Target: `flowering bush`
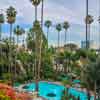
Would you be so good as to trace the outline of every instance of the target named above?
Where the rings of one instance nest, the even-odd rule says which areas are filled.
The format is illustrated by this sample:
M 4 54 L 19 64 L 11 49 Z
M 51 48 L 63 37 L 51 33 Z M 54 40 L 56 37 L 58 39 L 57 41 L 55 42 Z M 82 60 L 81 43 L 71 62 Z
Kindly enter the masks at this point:
M 5 94 L 5 91 L 1 90 L 0 91 L 0 100 L 11 100 L 11 98 Z
M 0 100 L 32 100 L 32 98 L 26 93 L 18 93 L 16 94 L 12 87 L 9 86 L 4 84 L 0 84 Z

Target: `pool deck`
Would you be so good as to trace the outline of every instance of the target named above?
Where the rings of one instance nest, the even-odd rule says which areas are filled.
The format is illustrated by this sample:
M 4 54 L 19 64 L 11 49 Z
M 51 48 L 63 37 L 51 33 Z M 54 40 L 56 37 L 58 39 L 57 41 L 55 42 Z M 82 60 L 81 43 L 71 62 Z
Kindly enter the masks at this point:
M 33 98 L 33 100 L 48 100 L 42 97 L 37 97 L 39 98 Z

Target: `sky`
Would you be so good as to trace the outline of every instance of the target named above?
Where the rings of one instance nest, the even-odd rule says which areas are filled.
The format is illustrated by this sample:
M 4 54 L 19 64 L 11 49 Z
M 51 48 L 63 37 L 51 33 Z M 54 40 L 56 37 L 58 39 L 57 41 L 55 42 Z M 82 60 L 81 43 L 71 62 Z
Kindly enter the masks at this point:
M 70 27 L 67 33 L 67 42 L 73 42 L 79 45 L 80 45 L 81 41 L 84 41 L 85 39 L 85 26 L 84 19 L 86 15 L 86 0 L 44 0 L 44 23 L 47 20 L 51 20 L 54 26 L 59 23 L 63 23 L 64 21 L 68 21 L 70 25 Z M 16 22 L 14 26 L 19 25 L 25 29 L 26 30 L 27 30 L 31 27 L 33 23 L 35 18 L 34 17 L 34 7 L 29 0 L 0 0 L 0 9 L 3 9 L 3 13 L 5 13 L 6 9 L 10 6 L 11 6 L 15 7 L 17 11 L 17 15 Z M 93 40 L 98 43 L 99 37 L 98 39 L 99 33 L 98 23 L 99 9 L 99 0 L 89 0 L 89 14 L 93 16 L 94 20 L 93 24 L 91 26 L 91 40 Z M 55 28 L 56 27 L 51 27 L 49 35 L 49 44 L 52 45 L 57 45 L 57 32 Z M 3 26 L 3 37 L 9 36 L 9 26 L 6 22 Z M 61 36 L 60 41 L 60 45 L 63 45 L 64 43 L 64 30 L 62 29 L 60 36 Z M 40 11 L 41 7 L 41 3 L 38 7 L 38 19 L 40 20 L 41 15 Z M 44 26 L 44 32 L 46 36 L 46 29 Z M 26 37 L 26 35 L 22 36 L 25 37 Z M 0 12 L 2 12 L 1 10 Z

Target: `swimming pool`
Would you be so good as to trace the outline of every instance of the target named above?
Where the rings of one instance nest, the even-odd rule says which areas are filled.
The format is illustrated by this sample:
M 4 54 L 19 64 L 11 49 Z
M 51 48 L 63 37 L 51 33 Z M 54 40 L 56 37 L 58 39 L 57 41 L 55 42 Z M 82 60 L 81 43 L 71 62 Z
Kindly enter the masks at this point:
M 63 86 L 50 83 L 46 82 L 40 82 L 38 83 L 39 87 L 39 96 L 41 96 L 47 99 L 48 100 L 61 100 L 61 96 L 64 95 L 62 93 L 65 87 Z M 87 98 L 87 94 L 83 92 L 80 92 L 74 88 L 70 88 L 68 92 L 72 95 L 76 97 L 76 98 L 79 97 L 80 97 L 80 100 L 89 100 Z M 29 83 L 31 84 L 27 84 L 27 88 L 25 89 L 27 92 L 31 92 L 35 91 L 36 87 L 36 84 L 34 83 Z M 53 94 L 55 96 L 50 97 L 49 94 Z M 90 100 L 94 100 L 94 99 L 92 96 Z

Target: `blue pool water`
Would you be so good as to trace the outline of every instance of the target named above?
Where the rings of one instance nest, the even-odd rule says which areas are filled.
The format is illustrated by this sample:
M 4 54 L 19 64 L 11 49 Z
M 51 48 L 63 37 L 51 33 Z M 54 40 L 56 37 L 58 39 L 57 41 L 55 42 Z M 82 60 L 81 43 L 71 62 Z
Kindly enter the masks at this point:
M 64 90 L 64 86 L 54 84 L 46 82 L 39 82 L 39 96 L 41 96 L 47 99 L 48 100 L 61 100 L 62 92 Z M 87 94 L 83 92 L 80 92 L 73 88 L 70 88 L 68 92 L 72 95 L 76 97 L 76 98 L 79 97 L 80 97 L 80 100 L 89 100 L 87 98 Z M 25 90 L 29 92 L 35 91 L 36 87 L 36 84 L 35 83 L 31 83 L 26 85 L 29 87 Z M 56 95 L 53 97 L 52 98 L 47 95 L 48 94 L 52 93 Z M 94 99 L 92 96 L 90 100 L 94 100 Z

